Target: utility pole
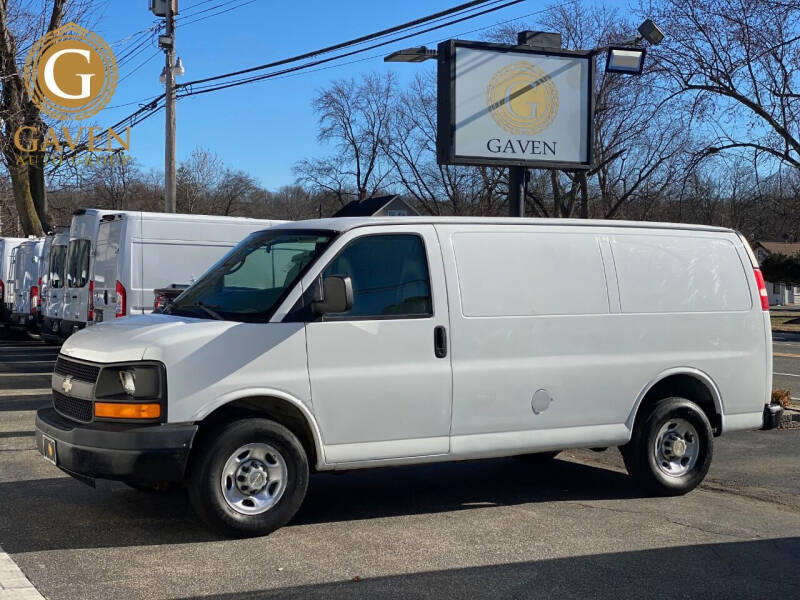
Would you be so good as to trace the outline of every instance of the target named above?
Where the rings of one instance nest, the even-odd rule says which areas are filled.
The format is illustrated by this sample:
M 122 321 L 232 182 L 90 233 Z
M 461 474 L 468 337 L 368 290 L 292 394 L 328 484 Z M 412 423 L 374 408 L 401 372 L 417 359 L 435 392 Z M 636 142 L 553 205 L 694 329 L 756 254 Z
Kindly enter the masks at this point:
M 165 213 L 176 213 L 176 149 L 175 145 L 176 133 L 175 102 L 175 75 L 173 67 L 175 63 L 175 25 L 173 0 L 167 0 L 166 19 L 166 36 L 171 39 L 165 50 L 165 80 L 165 113 L 166 117 L 165 128 Z
M 523 217 L 525 213 L 525 199 L 527 188 L 528 168 L 519 166 L 510 166 L 509 171 L 509 189 L 508 194 L 509 216 L 516 217 Z M 517 45 L 556 49 L 561 49 L 561 33 L 539 32 L 526 30 L 517 33 Z

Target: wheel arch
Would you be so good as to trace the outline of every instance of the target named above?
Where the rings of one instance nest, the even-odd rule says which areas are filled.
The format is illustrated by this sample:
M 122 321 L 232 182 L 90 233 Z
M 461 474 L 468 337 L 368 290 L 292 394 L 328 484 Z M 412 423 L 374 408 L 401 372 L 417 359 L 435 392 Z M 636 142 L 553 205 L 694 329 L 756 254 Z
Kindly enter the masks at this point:
M 267 417 L 286 427 L 299 439 L 305 450 L 309 459 L 309 464 L 320 470 L 325 468 L 324 448 L 319 427 L 312 413 L 305 403 L 294 397 L 278 390 L 268 389 L 250 389 L 231 393 L 221 398 L 197 420 L 199 428 L 195 442 L 198 446 L 203 443 L 204 436 L 220 425 L 235 420 L 252 416 Z
M 724 418 L 723 401 L 718 387 L 712 378 L 702 370 L 690 367 L 674 367 L 661 372 L 649 382 L 640 392 L 626 422 L 628 429 L 632 431 L 637 419 L 648 406 L 660 399 L 672 396 L 684 397 L 697 403 L 704 412 L 712 426 L 715 436 L 719 436 L 722 432 Z

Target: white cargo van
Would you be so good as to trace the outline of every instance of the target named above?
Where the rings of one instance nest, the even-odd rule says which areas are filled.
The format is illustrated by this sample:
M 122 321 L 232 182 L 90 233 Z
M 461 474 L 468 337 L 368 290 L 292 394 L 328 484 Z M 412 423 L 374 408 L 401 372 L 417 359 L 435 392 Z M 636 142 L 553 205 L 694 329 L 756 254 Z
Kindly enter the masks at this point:
M 94 255 L 100 218 L 109 211 L 97 209 L 80 209 L 73 214 L 66 260 L 66 284 L 59 336 L 65 338 L 94 320 L 92 301 Z
M 35 316 L 38 305 L 40 265 L 42 251 L 44 244 L 44 238 L 37 238 L 25 241 L 19 245 L 15 257 L 14 301 L 10 323 L 15 326 L 27 329 L 32 328 L 35 324 Z
M 49 232 L 43 239 L 43 243 L 40 250 L 39 259 L 37 265 L 38 269 L 37 278 L 37 282 L 30 296 L 30 304 L 31 320 L 30 327 L 34 332 L 39 332 L 42 324 L 44 315 L 43 308 L 48 291 L 50 254 L 55 237 L 55 232 Z
M 195 280 L 234 246 L 252 232 L 265 229 L 281 222 L 235 217 L 137 212 L 107 213 L 100 218 L 94 262 L 94 316 L 96 322 L 108 321 L 121 316 L 151 312 L 154 305 L 154 289 L 174 284 L 188 284 Z
M 46 458 L 80 479 L 107 478 L 131 482 L 186 481 L 195 510 L 210 524 L 235 535 L 262 535 L 289 521 L 304 499 L 310 472 L 541 453 L 552 455 L 564 448 L 620 446 L 629 472 L 650 492 L 669 495 L 687 493 L 700 483 L 710 466 L 714 435 L 776 425 L 781 409 L 770 404 L 771 344 L 767 295 L 757 263 L 746 241 L 732 230 L 704 226 L 577 220 L 370 217 L 299 221 L 250 235 L 178 297 L 165 314 L 133 316 L 82 331 L 64 344 L 52 377 L 53 406 L 37 411 L 37 445 Z
M 27 238 L 0 238 L 0 322 L 7 322 L 10 318 L 13 306 L 13 286 L 10 282 L 14 277 L 13 272 L 12 255 L 14 251 Z
M 41 328 L 41 335 L 46 341 L 57 342 L 59 339 L 60 325 L 62 318 L 66 292 L 66 262 L 70 232 L 68 227 L 54 234 L 52 245 L 50 249 L 47 269 L 48 275 L 47 291 L 42 295 L 42 312 L 43 316 Z

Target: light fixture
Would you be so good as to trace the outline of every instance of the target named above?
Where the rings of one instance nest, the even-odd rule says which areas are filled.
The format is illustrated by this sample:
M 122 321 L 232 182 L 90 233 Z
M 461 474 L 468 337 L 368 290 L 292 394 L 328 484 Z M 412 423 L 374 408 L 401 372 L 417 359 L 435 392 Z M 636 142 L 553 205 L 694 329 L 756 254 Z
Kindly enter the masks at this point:
M 646 51 L 644 48 L 628 47 L 616 47 L 612 46 L 607 48 L 607 57 L 605 71 L 609 73 L 614 73 L 638 75 L 642 73 Z
M 410 48 L 396 51 L 384 57 L 384 62 L 403 62 L 418 63 L 430 59 L 436 59 L 438 55 L 436 50 L 429 49 L 424 46 L 414 48 Z
M 652 45 L 659 45 L 664 38 L 665 34 L 651 19 L 647 19 L 639 26 L 638 31 L 642 38 Z
M 166 84 L 166 80 L 167 74 L 166 67 L 167 66 L 163 67 L 161 73 L 159 77 L 159 82 L 162 84 Z
M 184 66 L 180 57 L 178 57 L 175 63 L 173 71 L 174 75 L 178 76 L 182 76 L 185 75 L 185 70 Z

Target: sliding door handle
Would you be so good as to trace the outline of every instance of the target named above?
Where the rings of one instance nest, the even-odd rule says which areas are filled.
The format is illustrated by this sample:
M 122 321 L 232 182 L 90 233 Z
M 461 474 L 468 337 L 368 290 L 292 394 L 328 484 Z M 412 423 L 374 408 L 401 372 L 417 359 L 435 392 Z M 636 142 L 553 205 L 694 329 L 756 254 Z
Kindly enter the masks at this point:
M 443 358 L 447 356 L 447 337 L 446 328 L 443 326 L 437 326 L 434 330 L 434 344 L 435 356 L 439 358 Z

